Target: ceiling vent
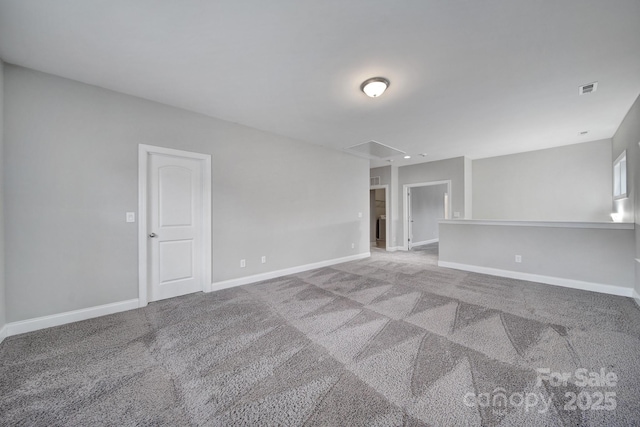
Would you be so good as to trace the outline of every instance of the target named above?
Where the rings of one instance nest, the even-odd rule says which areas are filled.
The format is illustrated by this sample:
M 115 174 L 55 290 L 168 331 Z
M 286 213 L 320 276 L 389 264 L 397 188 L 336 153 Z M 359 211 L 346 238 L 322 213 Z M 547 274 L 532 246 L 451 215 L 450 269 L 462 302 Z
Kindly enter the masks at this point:
M 579 95 L 588 94 L 596 91 L 597 90 L 598 82 L 593 82 L 579 87 Z
M 349 151 L 371 159 L 388 159 L 397 156 L 406 154 L 405 152 L 372 140 L 368 142 L 354 145 L 347 148 Z

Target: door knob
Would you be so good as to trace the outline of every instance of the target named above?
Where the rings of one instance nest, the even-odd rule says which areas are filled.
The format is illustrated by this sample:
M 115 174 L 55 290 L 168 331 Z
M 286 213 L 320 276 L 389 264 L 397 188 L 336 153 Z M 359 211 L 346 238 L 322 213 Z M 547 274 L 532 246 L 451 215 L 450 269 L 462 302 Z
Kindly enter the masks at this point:
M 157 237 L 157 234 L 152 232 L 152 233 L 149 234 L 150 239 L 151 238 L 153 238 Z

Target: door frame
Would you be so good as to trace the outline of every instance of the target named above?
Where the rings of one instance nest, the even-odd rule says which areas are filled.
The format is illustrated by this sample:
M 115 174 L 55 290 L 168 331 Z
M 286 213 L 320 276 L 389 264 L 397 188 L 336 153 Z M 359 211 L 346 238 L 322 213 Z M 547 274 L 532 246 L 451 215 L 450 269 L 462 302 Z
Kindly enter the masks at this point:
M 408 184 L 403 185 L 403 243 L 402 250 L 409 251 L 409 222 L 410 212 L 408 211 L 409 197 L 410 188 L 447 184 L 448 206 L 444 206 L 447 218 L 444 219 L 450 219 L 451 215 L 452 200 L 451 189 L 451 180 L 442 180 L 440 181 L 436 181 Z
M 389 250 L 390 242 L 389 238 L 390 234 L 390 221 L 389 214 L 390 202 L 389 185 L 374 185 L 370 186 L 370 190 L 385 189 L 385 215 L 386 219 L 385 236 L 385 250 L 387 251 Z M 369 216 L 371 219 L 371 214 Z
M 148 288 L 149 284 L 148 261 L 148 226 L 147 222 L 148 172 L 148 159 L 151 154 L 165 155 L 200 160 L 203 165 L 203 177 L 202 194 L 203 206 L 202 219 L 203 241 L 202 245 L 203 269 L 201 273 L 203 277 L 203 292 L 211 292 L 212 288 L 212 199 L 211 195 L 212 189 L 211 155 L 143 144 L 139 144 L 138 155 L 138 210 L 139 214 L 138 237 L 138 293 L 139 307 L 145 307 L 148 303 Z

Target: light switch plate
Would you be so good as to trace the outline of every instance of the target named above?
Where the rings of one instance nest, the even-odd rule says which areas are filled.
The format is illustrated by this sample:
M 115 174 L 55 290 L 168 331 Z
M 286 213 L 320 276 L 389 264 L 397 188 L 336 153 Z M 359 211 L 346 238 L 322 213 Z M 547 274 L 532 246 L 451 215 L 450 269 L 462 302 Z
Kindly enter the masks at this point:
M 126 212 L 126 222 L 129 223 L 134 223 L 135 221 L 135 212 Z

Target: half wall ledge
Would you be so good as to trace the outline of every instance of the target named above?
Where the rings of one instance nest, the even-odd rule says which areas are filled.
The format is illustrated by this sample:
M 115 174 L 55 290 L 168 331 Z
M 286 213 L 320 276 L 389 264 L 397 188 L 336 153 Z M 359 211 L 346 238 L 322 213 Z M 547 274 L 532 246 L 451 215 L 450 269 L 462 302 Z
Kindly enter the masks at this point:
M 439 266 L 537 282 L 616 295 L 632 297 L 635 278 L 635 223 L 601 222 L 518 221 L 485 220 L 440 220 Z

